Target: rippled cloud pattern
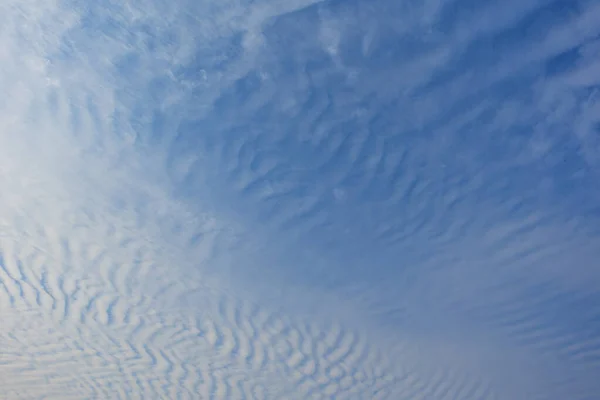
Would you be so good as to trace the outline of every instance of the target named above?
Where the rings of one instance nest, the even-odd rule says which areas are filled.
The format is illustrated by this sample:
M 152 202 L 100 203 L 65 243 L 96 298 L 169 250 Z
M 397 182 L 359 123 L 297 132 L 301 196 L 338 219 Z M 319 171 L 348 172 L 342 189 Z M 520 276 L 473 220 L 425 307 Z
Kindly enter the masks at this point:
M 193 399 L 592 400 L 600 398 L 600 4 L 594 0 L 332 0 L 138 0 L 1 0 L 0 5 L 0 399 Z

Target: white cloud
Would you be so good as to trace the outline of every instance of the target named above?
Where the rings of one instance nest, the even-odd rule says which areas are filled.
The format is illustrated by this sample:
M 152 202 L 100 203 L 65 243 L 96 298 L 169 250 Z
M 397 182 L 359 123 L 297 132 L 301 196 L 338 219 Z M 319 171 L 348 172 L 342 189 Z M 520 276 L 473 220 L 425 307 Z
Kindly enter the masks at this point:
M 463 25 L 446 40 L 431 26 L 446 14 L 434 2 L 406 14 L 393 7 L 337 6 L 308 0 L 287 2 L 94 2 L 4 1 L 0 7 L 0 324 L 0 398 L 282 398 L 584 398 L 599 389 L 595 381 L 599 343 L 594 336 L 598 273 L 592 268 L 599 246 L 589 205 L 598 199 L 593 185 L 560 189 L 573 181 L 556 174 L 556 154 L 577 157 L 582 185 L 597 175 L 593 130 L 597 105 L 578 91 L 592 89 L 597 54 L 589 50 L 581 63 L 563 75 L 531 78 L 530 70 L 596 37 L 598 8 L 588 1 L 557 29 L 541 22 L 532 34 L 480 59 L 471 51 L 492 35 L 501 35 L 538 11 L 538 2 L 520 2 L 514 13 L 497 16 L 494 6 L 477 8 L 468 21 L 486 20 L 478 26 Z M 537 128 L 532 140 L 511 134 L 512 130 Z M 571 139 L 582 144 L 584 158 L 564 146 Z M 515 88 L 498 94 L 490 89 L 500 85 Z M 460 57 L 473 55 L 473 64 Z

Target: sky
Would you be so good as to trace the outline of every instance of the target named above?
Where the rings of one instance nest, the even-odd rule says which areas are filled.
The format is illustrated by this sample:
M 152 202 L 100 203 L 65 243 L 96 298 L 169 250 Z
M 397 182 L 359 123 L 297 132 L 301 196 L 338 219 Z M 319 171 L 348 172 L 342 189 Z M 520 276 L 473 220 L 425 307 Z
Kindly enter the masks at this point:
M 0 0 L 0 245 L 0 399 L 291 399 L 590 400 L 600 398 L 600 144 L 600 3 L 593 0 L 337 0 L 169 0 Z

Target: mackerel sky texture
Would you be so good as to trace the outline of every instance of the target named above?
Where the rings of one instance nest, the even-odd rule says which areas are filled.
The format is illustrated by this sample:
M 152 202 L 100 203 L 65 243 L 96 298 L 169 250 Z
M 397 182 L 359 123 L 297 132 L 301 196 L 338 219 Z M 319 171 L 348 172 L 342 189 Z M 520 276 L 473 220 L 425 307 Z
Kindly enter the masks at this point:
M 374 0 L 370 1 L 262 0 L 223 1 L 185 0 L 0 0 L 0 399 L 290 399 L 591 400 L 600 398 L 600 69 L 600 2 L 591 0 Z

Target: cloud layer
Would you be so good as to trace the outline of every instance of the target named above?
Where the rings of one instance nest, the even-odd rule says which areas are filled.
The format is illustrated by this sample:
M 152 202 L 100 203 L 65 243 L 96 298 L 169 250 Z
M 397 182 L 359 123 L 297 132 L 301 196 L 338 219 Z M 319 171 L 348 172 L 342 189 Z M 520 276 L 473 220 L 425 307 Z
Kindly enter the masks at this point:
M 346 2 L 284 1 L 166 2 L 6 0 L 0 6 L 0 228 L 0 397 L 9 399 L 66 398 L 399 399 L 592 399 L 600 393 L 600 272 L 596 266 L 600 251 L 598 207 L 600 200 L 600 7 L 594 1 L 402 1 Z

